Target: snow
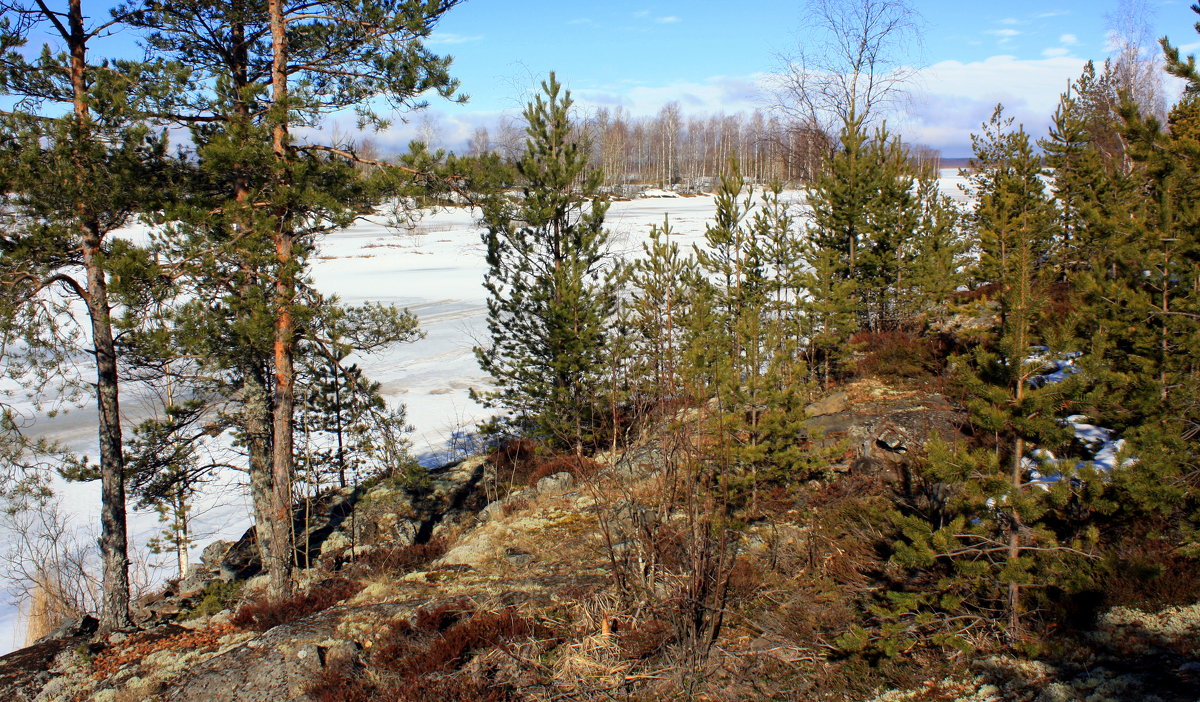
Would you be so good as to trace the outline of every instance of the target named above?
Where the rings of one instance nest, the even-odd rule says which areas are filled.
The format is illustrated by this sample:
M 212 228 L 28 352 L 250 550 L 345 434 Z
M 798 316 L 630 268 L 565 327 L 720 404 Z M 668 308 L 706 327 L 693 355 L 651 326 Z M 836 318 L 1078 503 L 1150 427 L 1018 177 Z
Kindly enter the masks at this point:
M 486 338 L 484 274 L 486 266 L 475 209 L 455 208 L 424 212 L 423 217 L 408 229 L 393 229 L 384 215 L 365 218 L 350 228 L 327 236 L 316 249 L 311 273 L 314 286 L 324 294 L 336 294 L 344 303 L 381 302 L 405 306 L 417 314 L 426 338 L 354 359 L 371 379 L 381 383 L 385 400 L 407 406 L 414 452 L 425 466 L 433 466 L 461 456 L 472 445 L 472 430 L 489 412 L 470 399 L 470 389 L 486 389 L 489 380 L 478 368 L 472 349 Z M 616 256 L 639 257 L 651 225 L 660 225 L 668 215 L 675 241 L 685 252 L 701 241 L 716 208 L 712 195 L 684 197 L 669 191 L 648 190 L 644 197 L 612 203 L 604 221 L 611 234 L 610 249 Z M 194 562 L 208 542 L 238 539 L 251 523 L 251 508 L 244 474 L 227 470 L 197 498 L 192 526 L 197 537 L 189 552 Z M 149 555 L 146 544 L 162 530 L 156 513 L 134 510 L 131 504 L 128 519 L 134 582 L 147 589 L 173 575 L 173 557 Z M 77 453 L 97 456 L 96 409 L 86 406 L 51 417 L 39 414 L 36 434 L 61 442 Z M 99 483 L 66 483 L 60 480 L 53 485 L 82 539 L 93 539 L 99 523 Z M 0 595 L 0 655 L 21 645 L 22 632 L 17 607 Z M 127 428 L 147 415 L 149 403 L 126 385 L 122 397 L 122 416 Z M 943 191 L 956 196 L 961 179 L 954 169 L 943 169 L 940 182 Z M 147 230 L 135 225 L 122 235 L 143 242 Z M 798 191 L 784 191 L 782 200 L 795 203 L 803 197 Z M 91 372 L 83 361 L 78 371 L 86 378 Z M 0 529 L 0 545 L 12 538 Z M 25 410 L 37 415 L 26 402 Z
M 1066 477 L 1063 470 L 1065 464 L 1072 460 L 1074 472 L 1090 466 L 1101 473 L 1108 473 L 1118 467 L 1118 460 L 1125 446 L 1125 439 L 1115 438 L 1112 430 L 1088 423 L 1085 415 L 1072 415 L 1062 420 L 1063 424 L 1073 429 L 1074 438 L 1082 444 L 1090 454 L 1090 458 L 1084 460 L 1070 459 L 1058 459 L 1049 450 L 1038 448 L 1030 452 L 1028 456 L 1022 459 L 1023 464 L 1029 471 L 1030 479 L 1029 484 L 1048 491 L 1049 486 L 1062 480 Z M 1136 458 L 1127 457 L 1119 463 L 1122 468 L 1136 463 Z M 1042 471 L 1054 471 L 1048 475 Z
M 655 188 L 643 190 L 639 197 L 644 198 L 675 198 L 680 197 L 678 193 L 672 191 Z
M 1047 347 L 1034 347 L 1033 353 L 1024 360 L 1026 364 L 1039 364 L 1044 372 L 1038 375 L 1031 377 L 1028 381 L 1031 386 L 1036 387 L 1061 382 L 1080 371 L 1075 362 L 1083 355 L 1079 352 L 1061 352 L 1053 355 Z
M 486 337 L 485 289 L 481 285 L 486 266 L 476 210 L 456 208 L 426 212 L 414 226 L 400 230 L 389 227 L 387 216 L 368 217 L 347 230 L 327 236 L 316 250 L 311 273 L 315 288 L 351 304 L 373 301 L 398 304 L 417 313 L 426 338 L 354 359 L 371 379 L 381 383 L 385 400 L 407 406 L 414 452 L 424 465 L 436 465 L 460 456 L 471 448 L 473 427 L 490 413 L 470 399 L 469 390 L 488 388 L 488 379 L 478 368 L 472 349 Z M 701 240 L 715 209 L 712 196 L 656 197 L 614 202 L 605 217 L 614 255 L 638 256 L 651 225 L 660 225 L 668 214 L 676 242 L 684 249 Z M 251 524 L 251 507 L 244 474 L 227 470 L 198 497 L 192 525 L 198 538 L 189 551 L 194 562 L 208 542 L 238 539 Z M 172 556 L 149 554 L 146 544 L 162 530 L 156 513 L 131 509 L 128 518 L 134 584 L 146 589 L 174 575 Z M 58 441 L 77 453 L 97 456 L 96 410 L 89 405 L 50 417 L 22 402 L 21 408 L 37 418 L 35 433 Z M 99 483 L 70 483 L 56 479 L 54 488 L 82 542 L 92 542 L 99 527 Z M 21 645 L 23 633 L 17 607 L 0 593 L 0 655 Z M 127 428 L 147 414 L 151 404 L 131 386 L 124 387 L 121 412 Z M 134 226 L 122 235 L 144 240 L 145 229 Z M 0 543 L 11 543 L 12 534 L 0 533 Z M 77 370 L 86 378 L 91 371 L 84 365 Z

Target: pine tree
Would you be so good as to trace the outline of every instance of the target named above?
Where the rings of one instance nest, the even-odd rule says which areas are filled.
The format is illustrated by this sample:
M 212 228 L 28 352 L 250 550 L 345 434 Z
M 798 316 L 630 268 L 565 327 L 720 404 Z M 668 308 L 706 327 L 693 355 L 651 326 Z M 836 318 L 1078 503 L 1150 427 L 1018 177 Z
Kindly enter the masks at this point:
M 185 577 L 189 566 L 188 552 L 194 538 L 191 526 L 192 502 L 202 486 L 208 481 L 215 467 L 213 463 L 201 461 L 202 452 L 213 449 L 209 442 L 215 432 L 210 405 L 199 398 L 177 401 L 171 389 L 172 379 L 167 375 L 166 405 L 161 415 L 138 422 L 125 446 L 130 493 L 138 498 L 139 507 L 155 509 L 165 526 L 158 536 L 151 540 L 149 547 L 156 553 L 169 552 L 175 554 L 178 578 Z
M 364 126 L 384 127 L 380 108 L 420 109 L 426 92 L 457 100 L 457 83 L 448 73 L 450 59 L 432 54 L 423 44 L 439 19 L 460 0 L 332 0 L 295 6 L 276 1 L 213 3 L 194 0 L 166 3 L 136 0 L 119 11 L 146 34 L 147 46 L 166 59 L 161 71 L 178 82 L 178 88 L 160 96 L 157 117 L 192 127 L 202 178 L 194 184 L 196 191 L 207 190 L 208 210 L 193 201 L 189 217 L 176 217 L 185 244 L 178 259 L 201 271 L 197 278 L 221 281 L 208 297 L 227 301 L 228 329 L 240 329 L 241 350 L 230 367 L 241 374 L 246 442 L 250 452 L 251 481 L 261 545 L 274 597 L 291 592 L 291 484 L 294 465 L 295 372 L 298 335 L 311 312 L 304 307 L 305 270 L 316 236 L 349 224 L 367 199 L 384 195 L 370 189 L 354 165 L 363 163 L 351 145 L 297 141 L 291 132 L 299 125 L 316 125 L 330 113 L 353 108 Z M 230 270 L 228 260 L 242 264 Z M 219 278 L 214 268 L 229 272 Z
M 952 485 L 955 496 L 940 515 L 907 516 L 899 520 L 906 537 L 898 545 L 894 561 L 905 567 L 930 569 L 944 573 L 932 593 L 896 596 L 888 617 L 913 615 L 924 606 L 953 610 L 963 606 L 980 618 L 991 607 L 1004 611 L 1003 631 L 1009 642 L 1021 641 L 1029 600 L 1045 587 L 1067 587 L 1071 577 L 1083 574 L 1061 564 L 1081 552 L 1085 528 L 1072 529 L 1063 509 L 1075 496 L 1076 459 L 1063 454 L 1070 434 L 1055 414 L 1065 401 L 1069 384 L 1047 382 L 1039 378 L 1047 366 L 1046 345 L 1052 325 L 1065 323 L 1046 314 L 1048 270 L 1041 268 L 1053 236 L 1037 163 L 1021 130 L 1012 132 L 998 109 L 982 134 L 972 138 L 981 170 L 971 178 L 980 204 L 976 218 L 981 270 L 998 289 L 1000 324 L 993 338 L 982 341 L 958 362 L 958 381 L 962 384 L 971 424 L 977 435 L 989 438 L 987 449 L 973 453 L 934 446 L 922 470 L 927 481 Z
M 1046 192 L 1043 177 L 1045 173 L 1039 158 L 1034 155 L 1028 136 L 1023 129 L 1012 130 L 1012 118 L 1004 118 L 1002 107 L 998 105 L 980 134 L 972 134 L 973 155 L 967 190 L 977 201 L 972 223 L 979 243 L 980 256 L 975 273 L 976 280 L 998 284 L 1013 279 L 1015 267 L 1023 264 L 1015 258 L 1018 246 L 1029 244 L 1030 266 L 1039 267 L 1047 264 L 1059 238 L 1051 235 L 1055 216 L 1054 207 Z
M 606 326 L 614 304 L 614 291 L 606 276 L 608 234 L 603 225 L 607 204 L 598 198 L 599 173 L 588 169 L 586 150 L 572 139 L 571 99 L 552 73 L 536 99 L 525 108 L 528 140 L 517 172 L 524 181 L 523 196 L 516 204 L 503 197 L 492 197 L 483 210 L 488 269 L 484 283 L 488 293 L 489 346 L 475 348 L 481 368 L 493 377 L 498 389 L 481 397 L 485 405 L 505 410 L 504 425 L 580 453 L 594 440 L 597 423 L 606 415 L 596 404 L 600 374 L 604 367 Z
M 674 232 L 667 218 L 661 226 L 652 226 L 647 241 L 642 243 L 644 256 L 632 263 L 630 274 L 631 298 L 629 302 L 632 333 L 637 340 L 634 356 L 634 396 L 648 404 L 679 399 L 683 389 L 680 371 L 685 345 L 686 320 L 689 316 L 694 291 L 700 286 L 698 267 L 694 257 L 682 255 L 678 243 L 671 240 Z
M 868 137 L 861 120 L 852 118 L 844 124 L 840 137 L 840 148 L 829 161 L 827 170 L 806 192 L 812 223 L 810 238 L 814 247 L 830 252 L 829 261 L 834 267 L 831 272 L 839 279 L 857 281 L 861 255 L 868 229 L 867 217 L 869 203 L 875 197 L 874 182 L 866 173 L 877 165 L 868 156 Z
M 691 356 L 695 359 L 687 369 L 692 385 L 706 392 L 696 398 L 714 402 L 709 411 L 721 441 L 729 442 L 717 459 L 728 473 L 725 479 L 727 508 L 734 510 L 755 509 L 759 489 L 765 482 L 786 483 L 806 477 L 819 460 L 798 446 L 805 416 L 803 408 L 812 395 L 800 350 L 804 333 L 802 300 L 805 269 L 799 227 L 777 185 L 770 186 L 755 203 L 752 189 L 745 185 L 735 164 L 717 192 L 715 219 L 706 232 L 706 248 L 697 247 L 696 258 L 708 281 L 693 294 L 693 309 L 707 313 L 692 315 Z
M 967 282 L 968 252 L 969 244 L 963 225 L 964 216 L 954 201 L 940 190 L 935 173 L 918 180 L 915 186 L 915 198 L 919 216 L 914 235 L 903 242 L 900 252 L 900 271 L 896 298 L 897 316 L 902 319 L 912 318 L 947 302 L 953 293 Z
M 1083 410 L 1095 421 L 1119 433 L 1138 462 L 1114 475 L 1114 486 L 1130 516 L 1145 512 L 1172 513 L 1195 501 L 1197 493 L 1180 477 L 1198 458 L 1195 427 L 1200 426 L 1200 378 L 1195 359 L 1200 350 L 1200 303 L 1195 282 L 1200 278 L 1200 247 L 1195 236 L 1200 198 L 1196 175 L 1200 173 L 1200 142 L 1196 138 L 1200 104 L 1189 95 L 1170 111 L 1170 133 L 1129 106 L 1122 110 L 1133 167 L 1121 183 L 1125 195 L 1119 206 L 1084 209 L 1088 228 L 1101 232 L 1104 244 L 1093 264 L 1079 279 L 1082 299 L 1088 310 L 1078 334 L 1085 342 L 1083 362 L 1089 386 Z
M 917 197 L 916 178 L 902 145 L 883 126 L 868 136 L 859 120 L 852 118 L 843 125 L 840 148 L 830 160 L 828 170 L 806 192 L 811 215 L 810 241 L 813 248 L 824 253 L 810 254 L 810 258 L 823 258 L 837 279 L 854 282 L 852 304 L 861 325 L 875 331 L 894 328 L 902 321 L 898 315 L 904 264 L 902 256 L 910 241 L 918 237 L 917 227 L 921 222 L 921 204 Z
M 389 439 L 408 431 L 404 408 L 389 409 L 380 392 L 380 383 L 369 380 L 357 364 L 349 361 L 352 354 L 369 354 L 396 344 L 414 341 L 423 336 L 413 313 L 392 306 L 373 303 L 355 307 L 342 306 L 333 298 L 310 304 L 317 312 L 314 322 L 303 338 L 300 349 L 300 369 L 301 409 L 298 420 L 306 445 L 297 451 L 297 460 L 302 472 L 308 473 L 319 487 L 331 471 L 336 475 L 338 488 L 348 487 L 347 473 L 357 482 L 363 475 L 392 473 L 403 468 L 395 462 L 397 446 Z
M 841 375 L 853 351 L 850 338 L 858 329 L 858 300 L 855 280 L 846 276 L 839 253 L 836 249 L 821 246 L 813 236 L 806 245 L 804 255 L 808 270 L 803 274 L 802 283 L 805 294 L 802 304 L 806 340 L 804 349 L 810 380 L 818 380 L 824 389 L 828 389 L 833 381 Z
M 885 125 L 879 128 L 868 143 L 864 158 L 871 164 L 861 175 L 865 184 L 874 194 L 866 208 L 866 228 L 859 256 L 857 278 L 864 325 L 873 331 L 893 330 L 908 320 L 899 313 L 905 305 L 901 298 L 906 262 L 903 254 L 919 239 L 922 210 L 916 178 L 906 152 L 899 140 L 888 132 Z
M 1120 245 L 1122 221 L 1128 217 L 1128 203 L 1137 200 L 1135 177 L 1129 163 L 1128 146 L 1122 133 L 1122 119 L 1118 111 L 1119 99 L 1108 64 L 1099 75 L 1090 61 L 1080 76 L 1060 98 L 1048 137 L 1039 141 L 1047 166 L 1052 172 L 1052 189 L 1057 208 L 1056 228 L 1062 238 L 1053 260 L 1063 277 L 1078 284 L 1087 275 L 1104 275 L 1105 262 L 1112 247 Z
M 64 11 L 53 11 L 44 4 L 7 4 L 0 28 L 0 93 L 13 99 L 18 109 L 4 114 L 1 170 L 17 222 L 0 240 L 0 314 L 5 332 L 21 335 L 22 343 L 2 342 L 8 375 L 25 385 L 38 376 L 23 373 L 29 367 L 15 358 L 24 352 L 37 361 L 45 380 L 52 374 L 56 360 L 63 360 L 59 323 L 71 315 L 62 294 L 83 304 L 88 320 L 81 325 L 96 367 L 95 397 L 98 411 L 99 475 L 101 482 L 101 548 L 104 565 L 104 593 L 100 624 L 108 630 L 130 624 L 124 464 L 119 402 L 118 353 L 114 332 L 114 310 L 122 300 L 120 269 L 147 270 L 146 254 L 123 242 L 115 242 L 108 235 L 155 201 L 164 160 L 165 141 L 136 123 L 137 98 L 158 84 L 143 74 L 143 66 L 133 62 L 103 65 L 88 54 L 94 39 L 106 32 L 112 23 L 89 24 L 80 0 L 71 0 Z M 35 58 L 26 58 L 20 48 L 41 31 L 64 48 L 56 52 L 49 41 Z

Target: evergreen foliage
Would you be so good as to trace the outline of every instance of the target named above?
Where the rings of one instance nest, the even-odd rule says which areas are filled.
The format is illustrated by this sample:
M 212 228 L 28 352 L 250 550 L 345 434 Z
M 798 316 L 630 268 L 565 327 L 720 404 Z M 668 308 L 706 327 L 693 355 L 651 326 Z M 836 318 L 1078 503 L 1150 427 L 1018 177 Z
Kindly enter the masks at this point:
M 225 356 L 243 396 L 243 435 L 248 451 L 260 545 L 277 597 L 290 592 L 290 508 L 295 460 L 296 362 L 300 334 L 315 313 L 304 304 L 305 274 L 316 236 L 348 225 L 368 203 L 428 176 L 411 168 L 386 169 L 363 177 L 357 167 L 364 164 L 352 145 L 297 141 L 293 129 L 318 125 L 330 113 L 353 108 L 362 127 L 386 127 L 380 107 L 411 111 L 425 106 L 425 93 L 461 100 L 446 57 L 434 54 L 423 44 L 439 20 L 459 0 L 372 0 L 368 2 L 337 0 L 289 7 L 280 2 L 216 4 L 195 0 L 167 3 L 134 0 L 117 11 L 143 33 L 147 46 L 162 58 L 156 70 L 179 85 L 154 102 L 154 116 L 190 127 L 196 147 L 194 178 L 182 206 L 164 214 L 163 222 L 174 222 L 175 235 L 161 241 L 175 263 L 190 270 L 197 286 L 210 286 L 199 298 L 219 301 L 212 316 L 205 307 L 192 306 L 194 325 L 233 335 L 240 346 L 226 343 L 220 353 L 202 356 L 210 361 Z
M 678 243 L 672 240 L 674 232 L 667 218 L 661 226 L 652 226 L 647 241 L 642 243 L 644 256 L 631 264 L 629 288 L 630 323 L 635 341 L 633 377 L 634 395 L 643 402 L 677 399 L 683 391 L 681 372 L 682 358 L 687 341 L 686 335 L 695 298 L 703 286 L 695 256 L 682 254 Z
M 570 97 L 552 73 L 537 97 L 524 109 L 528 136 L 524 155 L 516 167 L 523 181 L 522 196 L 516 203 L 501 195 L 489 199 L 483 210 L 488 269 L 484 283 L 488 293 L 489 345 L 475 349 L 481 368 L 491 375 L 498 388 L 479 397 L 488 406 L 504 409 L 506 430 L 529 434 L 580 453 L 597 440 L 597 429 L 606 414 L 596 401 L 606 352 L 604 344 L 608 321 L 615 303 L 615 292 L 609 278 L 608 234 L 603 225 L 607 205 L 598 196 L 598 173 L 588 169 L 586 150 L 571 138 Z
M 807 201 L 811 211 L 809 268 L 828 272 L 834 279 L 818 283 L 832 292 L 833 287 L 852 296 L 840 303 L 846 312 L 852 312 L 861 326 L 875 332 L 900 328 L 910 321 L 910 314 L 924 305 L 913 301 L 922 295 L 908 284 L 917 253 L 924 244 L 925 225 L 943 230 L 930 233 L 943 241 L 954 238 L 945 231 L 952 204 L 939 200 L 936 191 L 918 182 L 918 175 L 900 142 L 883 127 L 868 136 L 861 121 L 852 117 L 844 123 L 838 151 L 830 158 L 827 171 L 807 189 Z M 953 254 L 942 264 L 954 267 Z
M 340 306 L 335 300 L 325 300 L 315 306 L 320 311 L 301 345 L 301 371 L 298 383 L 301 388 L 301 407 L 297 420 L 303 439 L 297 451 L 298 468 L 317 486 L 325 484 L 330 473 L 336 475 L 338 488 L 348 487 L 348 473 L 356 486 L 366 476 L 377 474 L 392 475 L 406 470 L 411 463 L 404 436 L 410 429 L 403 406 L 390 409 L 380 393 L 380 384 L 368 379 L 358 365 L 349 360 L 352 354 L 368 354 L 396 344 L 414 341 L 422 337 L 415 315 L 408 311 L 376 303 L 355 307 Z
M 983 339 L 956 363 L 970 423 L 983 446 L 975 450 L 935 443 L 917 470 L 922 482 L 950 486 L 942 502 L 895 517 L 902 533 L 891 562 L 929 584 L 918 591 L 897 590 L 878 611 L 880 644 L 891 654 L 912 643 L 911 637 L 927 627 L 959 646 L 981 632 L 1001 633 L 1013 645 L 1023 640 L 1028 621 L 1048 593 L 1077 591 L 1091 584 L 1086 562 L 1097 539 L 1096 530 L 1077 518 L 1081 506 L 1103 489 L 1096 473 L 1076 466 L 1085 459 L 1070 453 L 1070 432 L 1056 413 L 1069 399 L 1072 382 L 1049 382 L 1041 375 L 1063 349 L 1047 350 L 1053 327 L 1067 324 L 1048 315 L 1048 277 L 1055 273 L 1045 260 L 1053 246 L 1049 199 L 1042 192 L 1039 168 L 1022 131 L 1013 131 L 998 108 L 982 134 L 974 138 L 978 170 L 970 178 L 979 206 L 974 219 L 980 256 L 979 274 L 996 286 L 1000 323 L 993 338 Z
M 89 57 L 90 44 L 106 31 L 107 23 L 90 23 L 78 1 L 59 13 L 44 5 L 5 9 L 0 25 L 0 94 L 11 99 L 17 108 L 0 117 L 0 168 L 12 220 L 0 241 L 0 323 L 5 375 L 36 393 L 51 389 L 75 349 L 74 333 L 82 332 L 96 367 L 94 390 L 98 413 L 99 476 L 102 490 L 101 544 L 104 560 L 103 626 L 109 629 L 129 624 L 129 596 L 124 477 L 114 307 L 136 299 L 150 265 L 144 251 L 108 236 L 139 212 L 154 206 L 165 177 L 165 136 L 154 134 L 135 120 L 139 100 L 161 84 L 143 75 L 144 66 L 130 61 L 112 65 Z M 77 329 L 69 308 L 72 301 L 84 304 L 88 321 Z M 38 55 L 28 55 L 22 50 L 33 35 L 47 37 Z
M 1055 211 L 1044 182 L 1045 172 L 1023 128 L 1012 129 L 1012 118 L 1004 118 L 1002 107 L 998 105 L 980 133 L 972 135 L 973 157 L 966 191 L 977 200 L 972 224 L 978 238 L 979 258 L 974 275 L 977 281 L 1007 284 L 1022 278 L 1018 268 L 1027 263 L 1019 259 L 1021 246 L 1028 246 L 1028 265 L 1037 268 L 1050 263 L 1050 254 L 1058 240 L 1052 233 Z

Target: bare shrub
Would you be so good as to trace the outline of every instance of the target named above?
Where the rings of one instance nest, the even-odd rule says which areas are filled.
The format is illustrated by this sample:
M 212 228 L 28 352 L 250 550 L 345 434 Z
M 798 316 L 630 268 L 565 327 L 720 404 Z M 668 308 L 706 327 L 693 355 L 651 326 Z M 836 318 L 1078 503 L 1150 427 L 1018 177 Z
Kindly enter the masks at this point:
M 614 578 L 623 596 L 639 603 L 669 625 L 670 632 L 662 640 L 670 640 L 680 661 L 680 671 L 690 679 L 703 664 L 722 630 L 730 594 L 731 577 L 740 547 L 740 532 L 732 515 L 731 501 L 739 488 L 731 482 L 735 475 L 725 448 L 731 444 L 716 413 L 707 408 L 680 411 L 655 431 L 660 468 L 641 486 L 623 481 L 614 487 L 625 494 L 605 500 L 601 515 L 601 531 L 606 544 Z M 633 460 L 633 452 L 627 452 L 625 460 Z
M 0 529 L 4 532 L 8 547 L 0 557 L 0 578 L 16 596 L 26 613 L 26 641 L 30 643 L 57 628 L 63 619 L 99 610 L 101 583 L 97 573 L 99 555 L 94 543 L 80 534 L 62 512 L 58 502 L 49 498 L 22 503 L 10 503 L 0 515 Z

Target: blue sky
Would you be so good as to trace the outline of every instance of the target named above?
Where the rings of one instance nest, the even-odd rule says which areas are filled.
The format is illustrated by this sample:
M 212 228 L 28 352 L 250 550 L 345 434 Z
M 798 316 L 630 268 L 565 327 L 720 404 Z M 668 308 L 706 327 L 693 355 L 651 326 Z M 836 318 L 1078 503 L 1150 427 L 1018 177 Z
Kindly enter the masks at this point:
M 515 114 L 536 85 L 551 69 L 571 89 L 581 110 L 620 105 L 634 115 L 651 114 L 676 99 L 687 114 L 747 111 L 763 105 L 759 92 L 766 75 L 778 67 L 777 54 L 791 52 L 807 37 L 801 26 L 804 0 L 760 0 L 744 3 L 668 0 L 610 0 L 600 3 L 559 0 L 468 0 L 445 15 L 430 46 L 455 57 L 453 69 L 472 101 L 461 107 L 434 104 L 428 117 L 411 116 L 409 125 L 398 125 L 380 140 L 399 143 L 421 128 L 451 145 L 467 137 L 476 125 L 490 123 L 501 113 Z M 925 67 L 914 86 L 914 101 L 891 121 L 908 139 L 940 147 L 948 157 L 968 154 L 970 134 L 999 101 L 1033 133 L 1043 132 L 1059 94 L 1087 59 L 1103 60 L 1108 54 L 1106 36 L 1119 0 L 1024 0 L 978 3 L 944 0 L 912 0 L 922 25 L 920 54 L 912 63 Z M 1198 18 L 1184 1 L 1142 0 L 1153 37 L 1166 35 L 1193 51 L 1198 38 L 1192 26 Z
M 812 42 L 812 33 L 802 28 L 806 0 L 756 0 L 742 3 L 710 0 L 605 0 L 467 0 L 447 13 L 429 43 L 432 50 L 455 57 L 452 70 L 472 99 L 462 107 L 435 100 L 427 112 L 406 115 L 374 139 L 388 149 L 400 149 L 416 136 L 459 150 L 477 127 L 512 119 L 551 69 L 572 90 L 580 111 L 619 106 L 634 116 L 653 115 L 666 103 L 677 100 L 686 115 L 747 112 L 768 105 L 762 89 L 780 65 L 780 56 Z M 920 17 L 920 45 L 909 61 L 921 70 L 912 86 L 912 100 L 888 121 L 907 140 L 940 148 L 947 157 L 968 155 L 971 134 L 999 102 L 1036 137 L 1044 134 L 1058 97 L 1087 59 L 1103 60 L 1109 53 L 1107 36 L 1119 7 L 1138 7 L 1152 38 L 1166 35 L 1188 52 L 1200 51 L 1190 0 L 1011 0 L 969 3 L 962 0 L 908 0 Z M 136 37 L 124 31 L 111 39 L 116 53 L 135 52 Z M 351 117 L 326 127 L 347 135 L 354 130 Z

